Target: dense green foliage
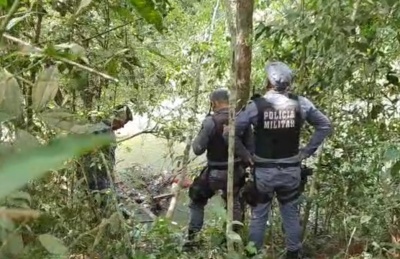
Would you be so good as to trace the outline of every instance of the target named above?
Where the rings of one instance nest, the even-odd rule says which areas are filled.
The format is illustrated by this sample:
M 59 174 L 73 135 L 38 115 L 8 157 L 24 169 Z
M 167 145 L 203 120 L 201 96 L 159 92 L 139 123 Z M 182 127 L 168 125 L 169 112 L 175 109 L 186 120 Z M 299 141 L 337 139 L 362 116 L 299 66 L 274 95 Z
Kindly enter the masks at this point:
M 230 42 L 223 5 L 217 1 L 137 0 L 119 1 L 61 0 L 10 1 L 0 0 L 0 64 L 0 103 L 2 127 L 0 199 L 6 208 L 30 208 L 41 211 L 41 217 L 33 222 L 12 223 L 6 216 L 0 227 L 1 254 L 10 258 L 51 258 L 52 254 L 93 254 L 100 253 L 106 258 L 130 258 L 175 258 L 180 252 L 183 228 L 160 218 L 151 230 L 133 220 L 128 222 L 112 207 L 106 219 L 99 218 L 94 201 L 87 200 L 82 181 L 78 181 L 73 157 L 105 140 L 60 139 L 48 146 L 39 146 L 76 129 L 84 122 L 87 114 L 94 111 L 107 114 L 113 105 L 127 101 L 135 114 L 151 118 L 157 126 L 154 134 L 171 143 L 184 141 L 189 129 L 198 127 L 197 119 L 207 114 L 208 103 L 203 101 L 210 90 L 227 83 L 230 72 Z M 396 1 L 322 1 L 312 0 L 290 1 L 259 1 L 255 5 L 254 26 L 252 83 L 258 91 L 263 91 L 264 65 L 267 60 L 281 60 L 291 65 L 297 71 L 294 91 L 308 97 L 331 118 L 336 131 L 323 147 L 321 155 L 309 161 L 317 171 L 308 189 L 304 211 L 307 228 L 306 244 L 322 258 L 357 256 L 364 252 L 376 258 L 399 255 L 400 248 L 400 150 L 398 145 L 400 72 L 400 4 Z M 210 219 L 203 235 L 212 248 L 222 232 L 223 211 L 221 207 L 220 216 Z M 272 249 L 282 242 L 279 226 L 268 234 Z M 196 85 L 200 82 L 200 101 L 193 112 Z M 203 249 L 199 254 L 222 254 L 211 249 Z M 173 160 L 182 158 L 182 153 L 170 153 Z M 51 171 L 43 179 L 32 181 L 47 171 Z M 29 182 L 22 192 L 12 192 Z M 169 102 L 177 102 L 177 108 L 168 107 Z M 26 218 L 37 218 L 33 210 Z

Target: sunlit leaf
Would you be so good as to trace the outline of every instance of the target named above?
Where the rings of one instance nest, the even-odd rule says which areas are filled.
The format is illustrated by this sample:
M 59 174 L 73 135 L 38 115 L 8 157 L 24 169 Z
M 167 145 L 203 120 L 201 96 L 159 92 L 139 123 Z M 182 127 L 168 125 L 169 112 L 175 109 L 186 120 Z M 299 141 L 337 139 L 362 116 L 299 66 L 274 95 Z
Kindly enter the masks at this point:
M 157 11 L 154 4 L 152 0 L 129 0 L 129 1 L 134 7 L 141 16 L 149 23 L 155 26 L 158 31 L 162 31 L 163 27 L 162 22 L 162 18 L 161 14 Z
M 229 231 L 227 234 L 227 239 L 231 241 L 232 242 L 241 244 L 242 242 L 242 240 L 239 234 L 233 231 Z
M 40 242 L 47 251 L 52 254 L 61 255 L 66 255 L 68 252 L 68 248 L 57 238 L 49 234 L 43 234 L 38 237 L 38 238 Z
M 55 95 L 57 94 L 58 88 L 59 72 L 57 66 L 52 66 L 41 71 L 35 84 L 33 87 L 33 94 L 32 96 L 33 108 L 38 111 L 44 108 L 50 101 L 54 99 Z
M 19 188 L 31 180 L 38 178 L 49 170 L 55 170 L 60 168 L 66 160 L 73 158 L 73 157 L 89 150 L 110 142 L 111 140 L 110 136 L 106 135 L 88 135 L 79 136 L 70 136 L 53 141 L 51 144 L 33 149 L 28 149 L 17 154 L 11 155 L 6 159 L 0 168 L 0 199 Z
M 63 50 L 68 49 L 70 54 L 79 58 L 85 62 L 85 63 L 89 63 L 89 62 L 86 56 L 86 52 L 85 48 L 75 43 L 62 43 L 64 44 L 59 44 L 54 46 L 54 48 Z
M 361 215 L 360 222 L 362 224 L 364 224 L 369 222 L 372 218 L 372 217 L 367 215 L 363 215 L 362 217 Z
M 11 19 L 7 25 L 6 30 L 10 30 L 12 28 L 17 24 L 25 19 L 30 16 L 31 13 L 28 13 L 24 15 L 19 17 L 14 17 L 16 18 Z
M 80 13 L 82 10 L 83 9 L 90 5 L 90 3 L 93 1 L 91 0 L 81 0 L 80 4 L 77 10 L 76 14 Z

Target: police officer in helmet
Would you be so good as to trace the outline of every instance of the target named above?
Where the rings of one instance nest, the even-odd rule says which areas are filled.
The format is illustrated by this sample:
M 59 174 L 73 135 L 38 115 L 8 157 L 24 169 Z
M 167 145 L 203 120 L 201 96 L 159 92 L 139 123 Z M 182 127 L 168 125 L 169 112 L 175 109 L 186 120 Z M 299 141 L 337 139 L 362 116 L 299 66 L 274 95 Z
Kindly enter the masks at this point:
M 331 121 L 306 98 L 289 93 L 293 77 L 291 69 L 285 64 L 281 62 L 271 62 L 266 66 L 267 80 L 267 91 L 265 95 L 252 100 L 238 116 L 236 120 L 236 137 L 240 138 L 250 124 L 254 129 L 255 147 L 254 154 L 250 150 L 247 155 L 254 164 L 254 186 L 258 197 L 256 205 L 252 207 L 252 215 L 249 230 L 249 241 L 253 242 L 258 250 L 263 248 L 267 221 L 273 197 L 275 194 L 280 204 L 280 209 L 286 236 L 287 258 L 301 258 L 302 243 L 301 236 L 301 230 L 298 209 L 299 187 L 301 179 L 301 173 L 300 164 L 302 160 L 311 156 L 331 132 Z M 303 149 L 299 149 L 301 127 L 305 121 L 312 125 L 315 131 L 307 146 Z
M 207 166 L 197 178 L 195 178 L 189 190 L 190 204 L 190 216 L 188 233 L 189 235 L 189 245 L 197 233 L 202 229 L 204 217 L 204 208 L 208 201 L 218 190 L 222 190 L 223 194 L 222 196 L 226 203 L 227 192 L 228 146 L 223 136 L 224 127 L 228 125 L 229 115 L 229 90 L 222 88 L 214 91 L 210 94 L 210 100 L 212 109 L 214 113 L 206 117 L 202 123 L 202 127 L 192 145 L 193 151 L 196 155 L 201 155 L 207 151 Z M 245 172 L 242 161 L 238 158 L 235 159 L 234 182 L 234 220 L 239 221 L 243 221 L 243 209 L 238 195 L 240 188 L 244 183 Z M 247 144 L 252 141 L 252 132 L 248 129 L 243 138 Z M 237 225 L 235 231 L 240 230 Z

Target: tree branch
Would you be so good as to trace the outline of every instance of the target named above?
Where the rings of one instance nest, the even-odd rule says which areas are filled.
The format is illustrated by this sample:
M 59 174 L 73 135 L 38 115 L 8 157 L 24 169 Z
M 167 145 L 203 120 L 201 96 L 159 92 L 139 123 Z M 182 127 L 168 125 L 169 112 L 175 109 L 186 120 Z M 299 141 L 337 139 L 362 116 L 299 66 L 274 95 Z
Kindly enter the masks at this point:
M 158 131 L 154 128 L 151 130 L 145 130 L 134 134 L 125 138 L 118 140 L 117 143 L 120 143 L 126 141 L 143 134 L 150 134 L 155 133 Z
M 78 63 L 61 57 L 54 57 L 55 59 L 73 66 L 86 71 L 90 73 L 95 74 L 109 80 L 113 81 L 117 83 L 119 82 L 119 80 L 111 76 L 104 73 L 98 71 L 94 69 Z M 32 48 L 36 51 L 40 53 L 44 53 L 44 52 L 41 48 L 34 46 L 33 45 L 22 40 L 5 33 L 2 36 L 7 39 L 15 43 Z
M 89 41 L 93 39 L 101 36 L 108 33 L 118 29 L 126 26 L 132 23 L 132 22 L 133 21 L 129 22 L 123 24 L 109 29 L 105 31 L 99 33 L 95 35 L 89 37 L 82 40 L 83 42 L 85 41 Z

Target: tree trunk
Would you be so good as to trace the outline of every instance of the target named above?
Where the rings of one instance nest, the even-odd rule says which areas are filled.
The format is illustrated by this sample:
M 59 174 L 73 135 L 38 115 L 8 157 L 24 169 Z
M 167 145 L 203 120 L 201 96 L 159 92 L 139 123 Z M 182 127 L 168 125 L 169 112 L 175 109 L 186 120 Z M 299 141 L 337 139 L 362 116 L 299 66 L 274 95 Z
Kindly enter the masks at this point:
M 236 41 L 236 55 L 235 59 L 237 94 L 237 111 L 244 107 L 249 99 L 251 82 L 250 75 L 251 77 L 252 49 L 252 43 L 253 21 L 254 0 L 237 0 L 236 5 L 236 34 L 237 32 Z
M 228 254 L 234 254 L 234 242 L 241 242 L 240 237 L 232 231 L 233 221 L 233 205 L 234 199 L 233 195 L 234 173 L 234 156 L 235 122 L 236 112 L 244 106 L 249 98 L 250 88 L 251 63 L 252 55 L 251 45 L 252 41 L 252 32 L 253 28 L 252 23 L 253 16 L 254 0 L 238 0 L 234 1 L 226 0 L 225 3 L 227 10 L 227 20 L 228 26 L 231 36 L 232 61 L 230 85 L 230 93 L 229 126 L 228 169 L 227 192 L 227 227 L 226 231 L 228 247 Z M 234 17 L 236 17 L 236 25 L 235 23 Z
M 236 93 L 237 87 L 235 78 L 236 70 L 236 28 L 234 20 L 235 14 L 235 2 L 231 0 L 225 0 L 225 5 L 227 17 L 227 24 L 230 32 L 231 40 L 231 65 L 231 74 L 229 82 L 230 94 L 230 98 L 229 102 L 230 106 L 229 111 L 229 135 L 228 158 L 228 163 L 227 196 L 227 212 L 226 237 L 227 241 L 228 255 L 232 255 L 235 251 L 234 246 L 235 241 L 234 238 L 234 233 L 232 228 L 233 224 L 233 204 L 234 200 L 233 196 L 234 168 L 234 145 L 235 131 L 234 129 L 236 109 Z
M 178 186 L 174 191 L 174 196 L 171 200 L 166 216 L 166 218 L 171 219 L 174 214 L 179 196 L 180 190 L 182 189 L 185 178 L 186 180 L 187 171 L 187 167 L 189 163 L 189 157 L 191 145 L 194 133 L 192 129 L 191 129 L 189 134 L 186 140 L 186 147 L 184 151 L 183 159 L 182 163 L 183 165 L 182 172 L 179 179 Z M 199 97 L 199 93 L 202 82 L 201 81 L 201 65 L 204 59 L 203 54 L 199 59 L 195 70 L 197 71 L 196 78 L 195 92 L 194 95 L 195 97 L 193 107 L 193 119 L 195 119 L 197 113 L 198 107 Z M 205 39 L 207 42 L 211 42 L 217 15 L 217 12 L 219 8 L 219 0 L 217 0 L 213 13 L 209 32 L 205 34 Z

